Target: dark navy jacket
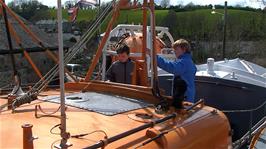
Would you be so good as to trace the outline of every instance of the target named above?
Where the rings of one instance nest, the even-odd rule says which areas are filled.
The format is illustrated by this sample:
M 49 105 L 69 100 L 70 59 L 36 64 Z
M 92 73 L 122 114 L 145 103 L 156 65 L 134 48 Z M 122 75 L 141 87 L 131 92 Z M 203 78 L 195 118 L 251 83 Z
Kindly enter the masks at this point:
M 134 63 L 133 61 L 129 59 L 127 62 L 124 62 L 116 61 L 112 64 L 108 70 L 107 69 L 106 76 L 107 80 L 109 80 L 113 82 L 128 84 L 131 84 L 132 73 L 134 68 Z
M 159 56 L 157 56 L 157 62 L 159 67 L 168 72 L 174 74 L 174 76 L 180 76 L 182 80 L 184 80 L 185 81 L 187 85 L 187 89 L 185 93 L 186 99 L 186 100 L 190 102 L 194 102 L 195 94 L 195 82 L 194 84 L 195 79 L 196 67 L 192 60 L 192 57 L 190 53 L 184 53 L 183 55 L 179 56 L 177 60 L 173 61 L 168 61 Z

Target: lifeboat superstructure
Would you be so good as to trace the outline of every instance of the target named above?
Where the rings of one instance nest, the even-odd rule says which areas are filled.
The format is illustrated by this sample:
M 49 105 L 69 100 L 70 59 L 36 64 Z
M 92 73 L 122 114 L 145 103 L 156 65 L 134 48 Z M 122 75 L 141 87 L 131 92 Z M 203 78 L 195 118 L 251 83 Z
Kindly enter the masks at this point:
M 204 105 L 204 101 L 200 100 L 196 103 L 184 103 L 185 109 L 177 111 L 171 108 L 163 113 L 156 112 L 155 106 L 159 105 L 166 106 L 172 101 L 171 97 L 165 96 L 164 91 L 158 88 L 157 65 L 155 57 L 160 48 L 163 48 L 163 43 L 156 36 L 155 31 L 154 0 L 144 0 L 140 6 L 135 0 L 132 4 L 125 0 L 111 3 L 104 11 L 76 45 L 65 54 L 65 63 L 69 62 L 70 60 L 91 36 L 97 27 L 112 9 L 112 18 L 102 39 L 95 56 L 85 78 L 81 80 L 72 82 L 65 83 L 66 93 L 65 101 L 67 106 L 66 110 L 66 131 L 62 131 L 62 125 L 60 119 L 65 118 L 59 115 L 60 105 L 59 90 L 45 87 L 58 71 L 58 64 L 35 85 L 28 90 L 25 94 L 8 100 L 8 102 L 1 97 L 0 104 L 3 105 L 7 103 L 7 107 L 2 109 L 0 115 L 1 128 L 0 126 L 1 137 L 0 148 L 55 148 L 63 138 L 68 140 L 68 144 L 65 143 L 61 148 L 128 148 L 167 148 L 171 149 L 180 148 L 200 148 L 204 149 L 209 148 L 231 148 L 232 146 L 230 125 L 225 115 L 220 111 L 214 108 Z M 135 59 L 136 63 L 135 70 L 132 77 L 134 83 L 130 85 L 103 81 L 105 80 L 91 80 L 95 68 L 103 54 L 103 50 L 107 42 L 114 23 L 118 16 L 121 9 L 139 9 L 143 11 L 142 44 L 134 51 L 131 44 L 132 53 L 141 53 L 140 57 Z M 151 72 L 149 78 L 146 54 L 146 49 L 152 49 L 150 70 Z M 147 11 L 150 11 L 150 34 L 147 34 Z M 148 35 L 150 39 L 147 45 Z

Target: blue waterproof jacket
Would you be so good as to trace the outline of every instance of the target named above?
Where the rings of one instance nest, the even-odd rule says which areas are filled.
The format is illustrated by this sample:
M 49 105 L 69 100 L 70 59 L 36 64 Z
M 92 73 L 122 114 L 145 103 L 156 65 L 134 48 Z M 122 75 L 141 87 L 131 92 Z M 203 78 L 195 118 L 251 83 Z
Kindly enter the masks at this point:
M 157 56 L 157 62 L 159 67 L 168 72 L 174 74 L 174 76 L 179 76 L 185 81 L 187 85 L 187 89 L 185 93 L 186 99 L 186 101 L 193 102 L 194 104 L 195 92 L 195 75 L 197 70 L 195 65 L 192 60 L 192 57 L 190 53 L 185 53 L 180 56 L 179 56 L 177 60 L 173 61 L 168 61 L 163 58 L 159 56 Z

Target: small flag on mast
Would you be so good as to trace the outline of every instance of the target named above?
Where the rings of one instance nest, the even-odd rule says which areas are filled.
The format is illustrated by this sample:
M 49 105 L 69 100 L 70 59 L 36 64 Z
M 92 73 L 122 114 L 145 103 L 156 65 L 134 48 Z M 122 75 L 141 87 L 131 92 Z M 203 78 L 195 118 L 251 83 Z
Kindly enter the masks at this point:
M 75 22 L 76 21 L 79 9 L 79 5 L 78 2 L 75 6 L 69 9 L 68 8 L 68 13 L 70 17 L 69 16 L 69 20 L 72 22 Z
M 80 6 L 85 5 L 95 6 L 97 4 L 97 0 L 80 0 L 75 4 L 76 5 L 68 9 L 68 13 L 70 17 L 69 16 L 69 21 L 74 22 L 76 21 L 78 13 Z

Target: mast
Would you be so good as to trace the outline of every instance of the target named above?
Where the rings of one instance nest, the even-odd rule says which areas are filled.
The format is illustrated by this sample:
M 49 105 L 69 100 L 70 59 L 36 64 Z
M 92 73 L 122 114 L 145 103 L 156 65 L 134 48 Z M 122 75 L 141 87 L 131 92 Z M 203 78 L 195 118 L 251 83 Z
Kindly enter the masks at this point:
M 66 132 L 66 122 L 65 103 L 65 98 L 64 79 L 64 57 L 63 44 L 62 25 L 62 11 L 61 0 L 57 0 L 58 10 L 57 9 L 58 27 L 58 36 L 59 54 L 59 69 L 60 87 L 60 97 L 61 115 L 61 120 L 60 133 L 62 140 L 61 138 L 60 146 L 56 146 L 54 147 L 65 149 L 72 145 L 68 145 L 67 142 L 68 138 L 69 140 L 69 133 Z

